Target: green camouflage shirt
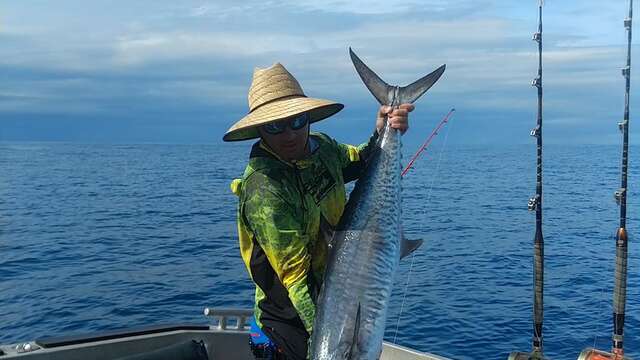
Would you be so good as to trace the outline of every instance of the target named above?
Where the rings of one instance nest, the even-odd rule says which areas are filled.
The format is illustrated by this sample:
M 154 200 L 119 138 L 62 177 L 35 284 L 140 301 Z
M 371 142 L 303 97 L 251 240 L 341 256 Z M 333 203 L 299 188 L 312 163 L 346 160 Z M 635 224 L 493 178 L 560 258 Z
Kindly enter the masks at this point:
M 357 147 L 338 143 L 324 134 L 310 133 L 312 152 L 308 158 L 292 163 L 283 161 L 261 141 L 254 144 L 243 178 L 234 180 L 231 185 L 232 191 L 239 196 L 238 217 L 238 229 L 241 254 L 249 274 L 256 285 L 255 300 L 255 317 L 261 328 L 266 319 L 301 323 L 307 333 L 311 334 L 315 312 L 315 302 L 322 282 L 327 256 L 327 236 L 338 223 L 346 204 L 345 183 L 357 179 L 362 172 L 376 134 L 368 142 Z

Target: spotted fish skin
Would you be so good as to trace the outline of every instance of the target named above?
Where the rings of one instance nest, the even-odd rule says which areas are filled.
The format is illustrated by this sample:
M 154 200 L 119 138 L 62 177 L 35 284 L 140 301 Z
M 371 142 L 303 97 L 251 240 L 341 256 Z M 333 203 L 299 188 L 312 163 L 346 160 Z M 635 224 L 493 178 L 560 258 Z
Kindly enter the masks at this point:
M 378 142 L 378 147 L 372 157 L 364 176 L 356 185 L 345 208 L 345 214 L 333 237 L 331 255 L 327 266 L 325 280 L 318 304 L 312 342 L 314 359 L 377 359 L 380 353 L 384 332 L 388 301 L 393 287 L 393 280 L 400 257 L 400 236 L 401 200 L 400 172 L 401 148 L 400 135 L 396 129 L 386 128 Z
M 401 252 L 401 134 L 386 124 L 376 143 L 373 153 L 368 161 L 365 172 L 356 184 L 345 207 L 343 215 L 333 235 L 324 281 L 317 303 L 309 356 L 314 360 L 355 359 L 371 360 L 380 358 L 388 305 Z M 437 81 L 444 71 L 444 65 L 428 75 L 405 87 L 389 86 L 367 67 L 350 49 L 351 58 L 361 78 L 379 102 L 384 105 L 396 106 L 402 103 L 411 103 L 423 94 Z

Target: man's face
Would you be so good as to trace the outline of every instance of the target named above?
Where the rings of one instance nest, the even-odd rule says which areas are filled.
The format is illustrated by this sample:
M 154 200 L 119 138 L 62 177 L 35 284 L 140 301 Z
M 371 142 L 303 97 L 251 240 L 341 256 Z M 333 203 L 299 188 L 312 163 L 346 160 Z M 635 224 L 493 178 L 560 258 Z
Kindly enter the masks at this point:
M 299 160 L 305 157 L 307 154 L 306 148 L 309 134 L 309 127 L 308 114 L 299 115 L 278 121 L 278 122 L 259 127 L 259 132 L 261 137 L 272 150 L 281 158 L 286 161 Z

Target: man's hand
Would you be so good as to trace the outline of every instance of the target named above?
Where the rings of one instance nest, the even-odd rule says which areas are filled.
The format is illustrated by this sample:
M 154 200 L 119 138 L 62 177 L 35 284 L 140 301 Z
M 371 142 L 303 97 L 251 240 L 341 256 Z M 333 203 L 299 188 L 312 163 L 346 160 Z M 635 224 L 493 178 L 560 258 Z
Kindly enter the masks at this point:
M 385 123 L 385 119 L 389 122 L 391 127 L 399 130 L 401 134 L 405 133 L 409 127 L 408 118 L 408 114 L 415 109 L 414 104 L 401 104 L 399 107 L 392 110 L 392 106 L 382 105 L 379 109 L 376 121 L 376 128 L 379 134 L 383 128 Z

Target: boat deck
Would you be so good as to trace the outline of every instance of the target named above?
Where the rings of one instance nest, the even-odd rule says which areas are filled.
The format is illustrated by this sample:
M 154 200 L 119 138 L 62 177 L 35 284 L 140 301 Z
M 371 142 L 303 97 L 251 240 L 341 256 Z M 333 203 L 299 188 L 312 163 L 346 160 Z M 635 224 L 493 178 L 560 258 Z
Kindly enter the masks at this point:
M 79 336 L 45 338 L 25 343 L 0 346 L 0 360 L 10 359 L 57 360 L 170 360 L 210 360 L 227 359 L 250 360 L 254 359 L 249 347 L 249 325 L 247 321 L 252 315 L 252 310 L 224 309 L 205 309 L 205 314 L 214 320 L 212 325 L 171 325 L 150 327 Z M 390 343 L 384 343 L 381 360 L 450 360 L 443 357 L 417 351 Z

